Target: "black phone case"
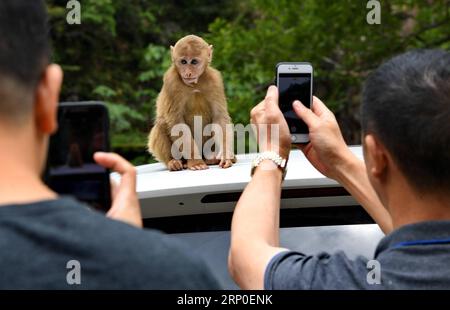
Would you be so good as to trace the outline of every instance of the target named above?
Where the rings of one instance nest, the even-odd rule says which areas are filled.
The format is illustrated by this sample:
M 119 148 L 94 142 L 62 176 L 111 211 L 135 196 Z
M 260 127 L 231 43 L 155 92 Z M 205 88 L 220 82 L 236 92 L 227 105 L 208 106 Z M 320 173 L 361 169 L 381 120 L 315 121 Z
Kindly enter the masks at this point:
M 103 102 L 97 101 L 88 101 L 84 102 L 61 102 L 58 107 L 58 111 L 63 108 L 69 108 L 73 107 L 75 109 L 84 109 L 82 108 L 90 109 L 91 107 L 100 108 L 104 114 L 106 121 L 104 122 L 105 140 L 104 151 L 109 153 L 110 149 L 110 137 L 109 132 L 110 128 L 109 119 L 109 114 L 107 106 Z M 108 168 L 104 179 L 106 196 L 104 201 L 106 205 L 111 206 L 111 202 L 110 179 L 110 171 Z M 51 156 L 48 153 L 46 167 L 43 174 L 43 179 L 46 184 L 49 184 L 50 179 L 49 170 L 50 160 Z M 109 210 L 101 210 L 105 212 Z

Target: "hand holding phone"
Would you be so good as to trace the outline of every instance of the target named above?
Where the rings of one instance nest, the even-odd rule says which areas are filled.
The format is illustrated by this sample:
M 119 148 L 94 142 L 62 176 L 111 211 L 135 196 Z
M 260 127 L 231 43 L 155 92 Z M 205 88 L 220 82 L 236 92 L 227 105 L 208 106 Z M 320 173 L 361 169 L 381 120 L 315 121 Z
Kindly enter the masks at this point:
M 288 159 L 291 147 L 291 139 L 287 123 L 279 107 L 279 102 L 278 89 L 274 86 L 270 86 L 264 99 L 251 110 L 251 123 L 255 125 L 257 133 L 259 148 L 260 152 L 274 151 L 284 159 Z M 275 135 L 272 135 L 272 125 L 279 125 Z
M 283 62 L 276 65 L 276 82 L 279 92 L 279 102 L 280 108 L 288 124 L 291 135 L 291 140 L 293 144 L 306 143 L 310 142 L 308 126 L 296 115 L 292 105 L 294 101 L 297 100 L 301 101 L 306 107 L 311 108 L 312 102 L 313 74 L 313 68 L 311 64 L 306 62 Z
M 125 222 L 142 228 L 142 217 L 139 202 L 136 191 L 136 171 L 134 166 L 118 154 L 109 153 L 109 118 L 106 106 L 99 102 L 78 102 L 76 103 L 61 103 L 58 109 L 58 132 L 50 138 L 49 154 L 45 178 L 47 184 L 56 192 L 63 195 L 70 195 L 90 205 L 94 208 L 106 213 L 108 217 Z M 121 178 L 120 184 L 110 184 L 110 173 L 109 169 L 120 174 Z

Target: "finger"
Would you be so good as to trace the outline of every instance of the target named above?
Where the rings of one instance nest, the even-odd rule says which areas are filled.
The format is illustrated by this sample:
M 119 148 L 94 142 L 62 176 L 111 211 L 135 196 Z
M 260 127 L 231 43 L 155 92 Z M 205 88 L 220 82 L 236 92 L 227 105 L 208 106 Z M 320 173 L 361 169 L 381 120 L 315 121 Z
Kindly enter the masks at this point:
M 299 148 L 303 153 L 306 157 L 311 150 L 312 148 L 313 147 L 311 143 L 309 143 L 305 145 L 300 145 Z
M 94 155 L 94 159 L 97 163 L 105 168 L 110 169 L 120 174 L 121 176 L 121 184 L 125 184 L 130 187 L 135 188 L 136 180 L 136 170 L 134 166 L 118 154 L 112 153 L 96 152 Z
M 311 108 L 314 113 L 318 116 L 322 116 L 323 114 L 332 113 L 326 106 L 318 97 L 314 96 L 313 99 L 313 103 Z
M 264 100 L 262 101 L 253 107 L 250 113 L 251 118 L 255 118 L 258 113 L 259 115 L 259 113 L 264 107 Z
M 174 164 L 175 169 L 177 170 L 181 170 L 182 168 L 182 163 L 180 161 L 176 161 Z
M 110 185 L 111 191 L 111 195 L 113 198 L 113 200 L 116 195 L 117 195 L 119 184 L 115 179 L 111 178 L 110 179 Z
M 223 168 L 228 168 L 232 166 L 232 164 L 231 160 L 226 160 L 223 166 Z
M 94 155 L 94 159 L 97 163 L 105 168 L 110 169 L 120 174 L 124 174 L 135 170 L 135 167 L 125 159 L 121 156 L 115 153 L 96 152 Z
M 305 152 L 306 149 L 311 147 L 311 143 L 307 143 L 309 144 L 296 144 L 295 147 L 296 147 L 302 151 L 303 152 Z
M 315 125 L 319 122 L 319 120 L 318 116 L 314 114 L 311 110 L 304 106 L 300 101 L 296 100 L 295 102 L 294 100 L 293 106 L 294 110 L 298 117 L 302 119 L 307 125 L 310 128 Z
M 264 101 L 265 103 L 265 108 L 270 109 L 279 109 L 278 102 L 279 95 L 278 93 L 278 89 L 276 86 L 272 85 L 268 88 L 268 90 Z
M 170 169 L 168 170 L 175 171 L 179 171 L 181 170 L 180 166 L 179 166 L 175 164 L 174 164 L 168 168 Z
M 264 109 L 264 105 L 261 103 L 260 103 L 252 109 L 250 120 L 253 123 L 258 123 L 258 119 L 260 119 L 260 118 L 263 113 Z
M 169 171 L 178 171 L 181 170 L 176 167 L 172 165 L 170 166 L 169 167 Z
M 195 166 L 197 170 L 203 170 L 208 169 L 208 166 L 205 164 L 198 164 Z
M 173 161 L 169 161 L 167 165 L 167 166 L 170 171 L 174 171 L 175 169 L 175 167 L 173 163 L 171 162 Z

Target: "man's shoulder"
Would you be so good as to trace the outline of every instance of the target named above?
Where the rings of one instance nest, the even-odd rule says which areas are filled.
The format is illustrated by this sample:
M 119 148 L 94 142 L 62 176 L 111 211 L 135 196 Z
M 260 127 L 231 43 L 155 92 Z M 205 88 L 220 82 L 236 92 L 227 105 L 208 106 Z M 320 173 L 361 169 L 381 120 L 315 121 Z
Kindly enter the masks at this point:
M 322 252 L 312 255 L 307 255 L 303 253 L 295 251 L 287 251 L 276 254 L 271 260 L 265 270 L 264 285 L 265 289 L 361 289 L 365 287 L 367 271 L 366 266 L 368 259 L 360 255 L 350 260 L 343 251 L 338 251 L 334 253 Z
M 115 274 L 116 277 L 127 278 L 133 287 L 152 288 L 192 288 L 196 289 L 207 288 L 218 288 L 217 283 L 211 275 L 207 266 L 197 253 L 193 253 L 187 246 L 174 237 L 152 229 L 141 229 L 122 222 L 110 219 L 97 212 L 85 211 L 78 215 L 79 228 L 87 238 L 85 245 L 91 248 L 92 253 L 96 253 L 96 260 L 104 262 L 105 266 L 109 266 L 111 274 Z

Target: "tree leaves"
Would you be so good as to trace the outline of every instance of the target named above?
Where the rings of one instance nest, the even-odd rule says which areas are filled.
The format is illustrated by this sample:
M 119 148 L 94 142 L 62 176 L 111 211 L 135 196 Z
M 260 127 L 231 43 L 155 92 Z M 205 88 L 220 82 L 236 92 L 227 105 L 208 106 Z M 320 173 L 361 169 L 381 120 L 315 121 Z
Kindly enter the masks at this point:
M 60 100 L 102 100 L 108 102 L 112 121 L 112 144 L 119 148 L 131 140 L 145 154 L 146 136 L 153 119 L 155 100 L 162 85 L 162 76 L 170 64 L 169 45 L 174 43 L 182 36 L 193 33 L 204 36 L 215 47 L 213 65 L 222 71 L 229 104 L 229 109 L 234 122 L 248 123 L 250 109 L 264 97 L 266 87 L 274 81 L 276 63 L 283 61 L 311 61 L 315 70 L 315 94 L 322 98 L 336 113 L 349 143 L 359 143 L 358 111 L 361 86 L 366 76 L 383 61 L 408 49 L 438 47 L 450 50 L 449 0 L 399 0 L 381 1 L 381 25 L 368 25 L 366 21 L 366 1 L 344 0 L 337 1 L 321 0 L 217 0 L 165 1 L 143 0 L 81 0 L 81 25 L 68 25 L 65 20 L 67 0 L 48 0 L 55 61 L 63 66 L 66 76 Z

